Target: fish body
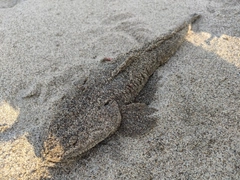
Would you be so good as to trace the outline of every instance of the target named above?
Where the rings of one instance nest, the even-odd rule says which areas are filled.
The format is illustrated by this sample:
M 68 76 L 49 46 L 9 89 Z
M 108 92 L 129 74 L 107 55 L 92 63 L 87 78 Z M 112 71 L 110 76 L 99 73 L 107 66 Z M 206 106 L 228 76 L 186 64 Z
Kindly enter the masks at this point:
M 118 130 L 122 120 L 124 107 L 132 103 L 147 82 L 149 78 L 158 68 L 169 60 L 175 53 L 184 41 L 189 29 L 190 24 L 200 17 L 195 13 L 189 19 L 173 30 L 149 43 L 145 44 L 142 48 L 131 51 L 116 58 L 115 61 L 107 63 L 99 71 L 92 71 L 87 79 L 75 90 L 63 97 L 57 104 L 57 110 L 52 117 L 45 141 L 44 140 L 42 155 L 46 160 L 54 162 L 61 162 L 81 155 Z

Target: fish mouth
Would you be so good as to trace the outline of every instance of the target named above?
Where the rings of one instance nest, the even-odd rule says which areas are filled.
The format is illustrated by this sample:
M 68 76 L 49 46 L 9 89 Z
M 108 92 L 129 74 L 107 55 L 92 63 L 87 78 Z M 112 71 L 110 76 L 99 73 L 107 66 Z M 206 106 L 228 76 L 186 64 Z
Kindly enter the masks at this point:
M 57 141 L 57 138 L 53 136 L 49 136 L 46 141 L 45 141 L 43 146 L 44 146 L 42 153 L 42 155 L 44 159 L 45 160 L 50 162 L 54 162 L 54 163 L 62 161 L 64 154 L 64 150 L 59 141 L 58 139 Z

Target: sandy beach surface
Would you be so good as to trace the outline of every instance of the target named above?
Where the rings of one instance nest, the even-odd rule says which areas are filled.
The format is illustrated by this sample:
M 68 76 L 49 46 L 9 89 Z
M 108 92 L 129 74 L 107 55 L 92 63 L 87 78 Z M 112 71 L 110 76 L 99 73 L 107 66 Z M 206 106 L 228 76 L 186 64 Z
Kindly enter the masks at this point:
M 13 179 L 52 179 L 56 180 L 81 179 L 139 179 L 144 180 L 157 179 L 240 179 L 240 0 L 203 0 L 199 1 L 191 0 L 118 0 L 71 0 L 43 1 L 31 0 L 0 0 L 0 179 L 6 180 Z M 42 138 L 49 125 L 52 105 L 77 82 L 88 75 L 90 70 L 96 68 L 103 57 L 115 58 L 120 54 L 142 46 L 177 26 L 193 13 L 198 13 L 203 16 L 192 26 L 192 30 L 179 50 L 167 63 L 156 71 L 150 84 L 144 91 L 151 91 L 151 85 L 156 86 L 156 92 L 152 93 L 152 100 L 149 106 L 158 110 L 152 115 L 157 118 L 157 125 L 144 135 L 136 136 L 128 136 L 118 131 L 112 136 L 89 151 L 85 156 L 68 163 L 62 164 L 47 163 L 41 159 Z

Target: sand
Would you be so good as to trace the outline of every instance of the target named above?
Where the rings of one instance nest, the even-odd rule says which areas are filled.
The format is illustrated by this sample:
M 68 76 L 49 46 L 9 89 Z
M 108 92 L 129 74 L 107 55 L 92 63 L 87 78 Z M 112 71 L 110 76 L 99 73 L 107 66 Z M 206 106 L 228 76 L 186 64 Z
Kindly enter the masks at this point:
M 179 1 L 171 0 L 124 0 L 72 1 L 0 0 L 0 11 L 0 179 L 240 179 L 240 4 L 240 0 L 204 0 L 200 1 L 186 0 Z M 186 41 L 168 63 L 158 69 L 155 75 L 157 79 L 156 83 L 157 91 L 152 95 L 153 100 L 149 106 L 156 108 L 157 125 L 146 134 L 139 136 L 125 136 L 119 132 L 94 148 L 85 156 L 67 164 L 57 165 L 43 162 L 40 155 L 42 138 L 48 127 L 53 103 L 56 101 L 76 83 L 89 74 L 90 70 L 96 68 L 103 57 L 109 57 L 113 58 L 134 48 L 141 47 L 144 43 L 152 40 L 175 27 L 193 13 L 198 13 L 203 16 L 193 27 Z

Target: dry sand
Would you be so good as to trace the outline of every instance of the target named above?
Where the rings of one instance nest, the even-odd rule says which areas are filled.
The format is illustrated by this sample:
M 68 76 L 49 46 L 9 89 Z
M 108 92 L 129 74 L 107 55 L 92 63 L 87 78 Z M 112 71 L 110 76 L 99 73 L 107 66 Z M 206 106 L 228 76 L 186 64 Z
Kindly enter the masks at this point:
M 71 1 L 61 0 L 55 1 L 41 0 L 0 0 L 0 175 L 0 179 L 174 179 L 240 179 L 240 0 L 204 0 L 200 1 L 188 0 L 125 0 Z M 158 110 L 154 115 L 158 118 L 157 126 L 143 136 L 131 137 L 125 136 L 119 132 L 90 151 L 86 156 L 68 164 L 56 166 L 42 162 L 40 155 L 42 137 L 49 124 L 49 116 L 52 104 L 75 83 L 88 74 L 90 69 L 96 68 L 102 57 L 113 57 L 137 47 L 141 47 L 146 41 L 150 41 L 173 28 L 193 13 L 199 13 L 203 16 L 193 27 L 193 31 L 188 35 L 187 40 L 165 66 L 159 68 L 156 74 L 158 78 L 154 100 L 150 105 Z

